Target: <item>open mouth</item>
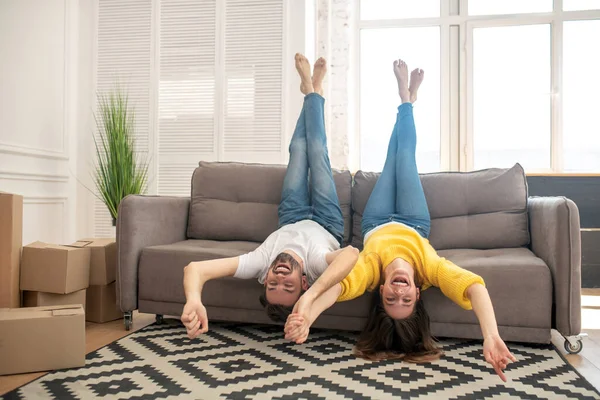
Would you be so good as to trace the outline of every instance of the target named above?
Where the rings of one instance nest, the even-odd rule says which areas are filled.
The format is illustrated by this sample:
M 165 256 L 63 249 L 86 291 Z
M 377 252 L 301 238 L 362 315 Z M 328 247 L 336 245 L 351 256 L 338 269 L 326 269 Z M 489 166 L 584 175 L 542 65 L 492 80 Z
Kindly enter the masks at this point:
M 276 273 L 282 273 L 286 274 L 291 272 L 291 268 L 284 264 L 279 264 L 272 270 Z
M 392 285 L 397 286 L 409 286 L 409 282 L 407 278 L 402 276 L 397 276 L 399 277 L 395 277 L 391 283 Z

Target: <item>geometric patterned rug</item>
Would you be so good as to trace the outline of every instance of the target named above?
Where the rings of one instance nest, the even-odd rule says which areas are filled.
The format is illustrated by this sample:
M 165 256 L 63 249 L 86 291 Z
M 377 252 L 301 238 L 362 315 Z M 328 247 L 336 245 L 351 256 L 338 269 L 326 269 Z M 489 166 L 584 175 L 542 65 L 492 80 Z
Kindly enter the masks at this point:
M 484 360 L 481 341 L 441 340 L 445 354 L 441 360 L 427 364 L 411 364 L 395 361 L 369 362 L 351 355 L 356 333 L 325 330 L 315 330 L 304 345 L 296 345 L 284 340 L 281 327 L 224 323 L 211 323 L 210 332 L 190 342 L 180 321 L 166 319 L 163 325 L 152 325 L 87 355 L 86 367 L 50 373 L 5 395 L 4 399 L 89 399 L 102 397 L 113 399 L 384 399 L 500 399 L 511 398 L 534 399 L 600 399 L 600 394 L 565 361 L 552 345 L 525 345 L 509 343 L 510 350 L 519 359 L 505 371 L 510 382 L 503 383 Z

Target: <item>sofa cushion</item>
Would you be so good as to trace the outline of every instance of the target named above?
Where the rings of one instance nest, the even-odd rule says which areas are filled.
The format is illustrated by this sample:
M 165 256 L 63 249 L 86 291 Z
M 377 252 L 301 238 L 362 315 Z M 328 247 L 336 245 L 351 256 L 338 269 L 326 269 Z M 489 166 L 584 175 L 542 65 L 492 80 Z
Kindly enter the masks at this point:
M 282 165 L 275 165 L 211 162 L 200 162 L 193 175 L 190 209 L 187 234 L 189 238 L 217 240 L 237 240 L 261 242 L 278 228 L 278 210 L 286 167 Z M 352 176 L 349 171 L 332 170 L 344 220 L 344 243 L 349 243 L 351 230 L 351 217 L 350 213 Z
M 553 289 L 551 272 L 545 263 L 526 248 L 506 248 L 502 249 L 485 250 L 463 249 L 443 250 L 439 252 L 440 256 L 447 258 L 456 264 L 483 277 L 493 303 L 498 325 L 520 327 L 551 328 L 552 298 Z M 459 324 L 478 324 L 474 312 L 467 312 L 449 300 L 436 288 L 431 288 L 424 291 L 422 296 L 432 321 Z
M 469 172 L 449 172 L 422 174 L 421 179 L 431 217 L 430 243 L 437 249 L 469 248 L 474 249 L 484 249 L 505 248 L 525 246 L 529 243 L 529 233 L 527 209 L 528 188 L 522 165 L 517 164 L 509 169 L 491 169 Z M 380 174 L 358 171 L 354 179 L 355 183 L 352 192 L 353 224 L 353 245 L 362 249 L 361 220 L 367 201 Z
M 180 302 L 185 303 L 185 297 L 183 289 L 183 268 L 193 261 L 200 261 L 221 258 L 239 256 L 255 249 L 261 244 L 255 242 L 233 241 L 229 242 L 200 240 L 187 240 L 171 244 L 146 247 L 142 251 L 140 258 L 138 270 L 139 294 L 140 299 L 161 301 Z
M 173 303 L 185 303 L 185 295 L 182 283 L 184 267 L 192 261 L 199 261 L 240 255 L 255 249 L 260 244 L 253 242 L 227 242 L 200 240 L 189 240 L 167 245 L 152 246 L 143 249 L 139 266 L 139 299 L 144 300 Z M 258 299 L 264 291 L 263 286 L 255 279 L 244 280 L 235 278 L 223 278 L 207 282 L 203 288 L 202 300 L 205 306 L 213 306 L 241 309 L 264 310 Z M 340 303 L 326 311 L 326 315 L 349 316 L 364 316 L 368 314 L 370 296 L 364 296 L 355 301 Z
M 440 251 L 440 255 L 483 277 L 493 302 L 498 325 L 520 327 L 551 328 L 552 282 L 550 271 L 543 261 L 526 248 L 509 248 L 488 250 L 457 249 Z M 183 287 L 183 268 L 191 261 L 239 255 L 256 247 L 259 243 L 189 240 L 171 245 L 153 246 L 143 250 L 139 268 L 139 299 L 157 302 L 185 304 L 185 297 Z M 255 279 L 245 280 L 234 278 L 223 278 L 207 282 L 203 289 L 202 299 L 205 306 L 251 310 L 263 310 L 258 298 L 265 290 Z M 433 323 L 478 324 L 474 312 L 464 310 L 445 297 L 438 288 L 433 287 L 424 291 L 422 297 Z M 357 299 L 336 304 L 325 312 L 326 315 L 367 318 L 372 298 L 371 293 L 367 293 Z

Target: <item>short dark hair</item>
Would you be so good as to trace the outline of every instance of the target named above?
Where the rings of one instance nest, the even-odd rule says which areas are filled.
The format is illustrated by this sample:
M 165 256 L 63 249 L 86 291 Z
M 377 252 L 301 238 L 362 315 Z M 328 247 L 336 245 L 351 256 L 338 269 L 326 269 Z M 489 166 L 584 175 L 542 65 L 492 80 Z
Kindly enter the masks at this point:
M 415 363 L 428 362 L 439 359 L 442 355 L 442 351 L 437 347 L 436 342 L 431 334 L 429 317 L 422 300 L 417 300 L 412 314 L 404 319 L 395 320 L 388 315 L 383 307 L 382 299 L 378 291 L 374 291 L 373 301 L 367 324 L 360 335 L 354 350 L 354 354 L 364 359 L 371 360 L 398 359 Z
M 262 305 L 265 309 L 269 318 L 274 322 L 278 322 L 285 323 L 288 317 L 293 311 L 293 306 L 286 306 L 278 304 L 273 304 L 268 301 L 266 297 L 266 287 L 265 291 L 259 298 Z

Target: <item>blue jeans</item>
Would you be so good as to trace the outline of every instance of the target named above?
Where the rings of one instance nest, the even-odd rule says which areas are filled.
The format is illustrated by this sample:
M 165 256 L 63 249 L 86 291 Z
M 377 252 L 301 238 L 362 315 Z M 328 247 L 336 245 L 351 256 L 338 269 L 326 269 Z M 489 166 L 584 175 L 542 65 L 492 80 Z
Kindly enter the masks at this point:
M 280 227 L 303 220 L 309 219 L 318 223 L 334 236 L 341 244 L 343 239 L 344 223 L 328 155 L 324 121 L 324 98 L 317 93 L 311 93 L 305 96 L 304 103 L 289 147 L 290 157 L 283 185 L 281 201 L 278 208 L 279 222 Z
M 430 227 L 430 215 L 416 164 L 416 130 L 414 122 L 412 103 L 404 103 L 398 107 L 397 119 L 389 142 L 387 155 L 383 170 L 370 196 L 364 211 L 361 228 L 363 237 L 371 230 L 380 225 L 390 222 L 400 222 L 415 229 L 425 238 L 429 237 Z

